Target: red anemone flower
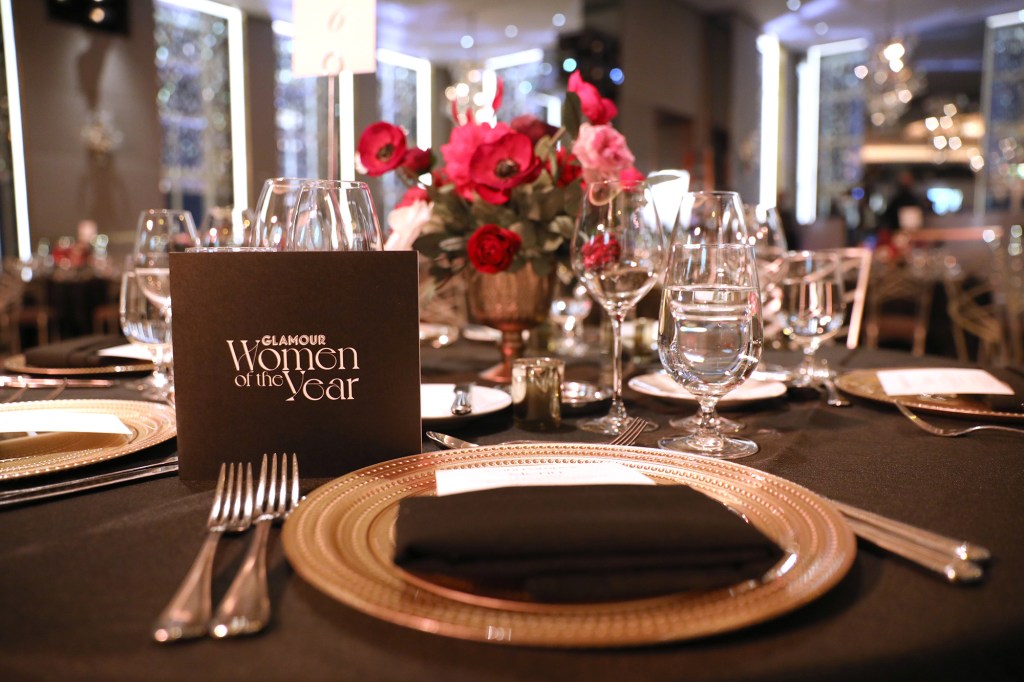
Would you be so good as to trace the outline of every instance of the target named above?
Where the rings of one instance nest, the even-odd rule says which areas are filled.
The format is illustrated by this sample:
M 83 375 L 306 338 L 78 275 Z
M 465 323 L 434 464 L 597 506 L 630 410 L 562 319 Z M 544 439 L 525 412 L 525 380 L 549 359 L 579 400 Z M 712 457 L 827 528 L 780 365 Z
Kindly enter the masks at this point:
M 400 127 L 381 121 L 366 128 L 360 138 L 357 148 L 362 165 L 366 168 L 367 175 L 377 176 L 397 168 L 402 162 L 406 152 L 407 141 L 405 133 Z

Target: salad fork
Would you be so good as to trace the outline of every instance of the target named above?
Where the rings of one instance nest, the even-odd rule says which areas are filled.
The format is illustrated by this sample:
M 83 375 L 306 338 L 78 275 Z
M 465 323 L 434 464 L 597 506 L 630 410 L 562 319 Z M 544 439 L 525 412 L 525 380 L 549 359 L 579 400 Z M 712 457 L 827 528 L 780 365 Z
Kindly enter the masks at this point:
M 178 590 L 158 618 L 153 631 L 154 639 L 159 642 L 171 642 L 186 638 L 193 638 L 206 634 L 212 608 L 211 589 L 213 560 L 220 537 L 225 531 L 238 532 L 246 530 L 252 522 L 253 508 L 253 481 L 251 464 L 246 465 L 244 481 L 242 463 L 229 465 L 221 464 L 214 500 L 207 523 L 208 531 L 206 538 L 190 569 Z
M 931 434 L 944 437 L 958 437 L 973 432 L 983 430 L 994 430 L 1020 434 L 1024 435 L 1024 429 L 1015 428 L 1006 426 L 994 425 L 978 425 L 962 428 L 942 428 L 925 421 L 919 416 L 908 409 L 903 403 L 896 401 L 895 404 L 901 413 L 905 416 L 914 424 L 925 431 Z
M 240 569 L 220 604 L 210 624 L 210 632 L 214 637 L 219 638 L 255 633 L 263 629 L 269 621 L 271 610 L 266 569 L 267 540 L 272 522 L 283 520 L 298 504 L 300 499 L 298 465 L 296 455 L 292 454 L 290 467 L 288 454 L 282 453 L 280 460 L 280 476 L 278 476 L 278 456 L 275 452 L 270 461 L 270 471 L 268 476 L 268 457 L 264 453 L 256 495 L 254 534 Z

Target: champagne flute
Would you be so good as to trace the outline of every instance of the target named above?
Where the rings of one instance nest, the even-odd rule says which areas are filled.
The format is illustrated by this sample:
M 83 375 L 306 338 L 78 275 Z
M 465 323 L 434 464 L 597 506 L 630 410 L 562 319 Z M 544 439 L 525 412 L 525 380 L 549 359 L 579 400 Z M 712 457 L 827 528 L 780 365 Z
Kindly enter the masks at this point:
M 720 243 L 751 244 L 751 236 L 746 220 L 742 201 L 738 193 L 730 191 L 692 191 L 683 195 L 676 224 L 672 234 L 671 248 L 678 244 L 711 244 Z M 700 420 L 700 413 L 670 420 L 669 425 L 675 428 L 690 430 L 696 429 Z M 719 427 L 722 431 L 733 433 L 741 431 L 745 426 L 740 422 L 719 417 Z
M 803 350 L 803 358 L 791 383 L 796 386 L 814 386 L 817 382 L 815 371 L 815 353 L 824 341 L 836 335 L 843 325 L 845 317 L 844 287 L 840 257 L 836 252 L 820 251 L 788 252 L 783 259 L 779 282 L 782 299 L 778 316 L 784 333 L 792 338 Z
M 138 286 L 144 295 L 158 307 L 170 332 L 171 323 L 170 253 L 185 251 L 199 246 L 199 238 L 191 215 L 188 211 L 159 209 L 148 209 L 140 215 L 132 257 Z M 168 365 L 173 361 L 169 350 L 165 354 Z M 169 373 L 170 381 L 169 391 L 173 391 L 173 374 Z
M 673 244 L 664 285 L 659 325 L 658 349 L 663 366 L 680 385 L 696 396 L 700 405 L 699 423 L 693 432 L 683 436 L 661 439 L 658 445 L 667 449 L 725 459 L 744 457 L 758 452 L 758 445 L 749 439 L 727 436 L 722 432 L 716 406 L 720 398 L 748 379 L 760 360 L 763 341 L 760 295 L 753 247 L 740 244 L 677 244 Z
M 119 303 L 119 318 L 122 331 L 129 342 L 142 347 L 150 353 L 155 371 L 138 387 L 150 397 L 158 399 L 167 399 L 171 394 L 172 381 L 170 364 L 168 360 L 171 348 L 171 330 L 160 306 L 144 293 L 139 285 L 138 276 L 132 269 L 122 274 Z
M 365 183 L 335 180 L 305 181 L 299 188 L 292 224 L 285 234 L 284 251 L 379 251 L 383 249 L 382 235 L 369 188 Z
M 649 189 L 645 183 L 622 184 L 616 181 L 601 181 L 588 184 L 575 228 L 571 249 L 572 268 L 590 294 L 607 312 L 611 321 L 613 342 L 613 398 L 609 413 L 603 417 L 581 422 L 577 425 L 584 430 L 607 434 L 619 434 L 628 417 L 622 398 L 622 323 L 626 315 L 656 283 L 664 258 L 663 234 Z

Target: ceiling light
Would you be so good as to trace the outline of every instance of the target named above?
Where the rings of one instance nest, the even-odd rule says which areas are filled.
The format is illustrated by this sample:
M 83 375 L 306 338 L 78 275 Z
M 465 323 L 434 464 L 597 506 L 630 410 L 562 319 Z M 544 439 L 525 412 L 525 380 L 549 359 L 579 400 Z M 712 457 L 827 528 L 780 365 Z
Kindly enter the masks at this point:
M 787 0 L 787 7 L 792 11 L 798 11 L 802 5 L 801 0 Z
M 517 26 L 509 24 L 505 28 L 504 34 L 505 32 L 506 37 L 511 38 L 515 38 L 518 34 L 518 30 Z
M 556 27 L 561 27 L 565 25 L 566 19 L 564 15 L 560 13 L 555 13 L 552 18 L 552 24 Z
M 829 28 L 828 24 L 824 22 L 818 22 L 814 28 L 815 32 L 819 35 L 824 35 L 828 32 Z
M 460 40 L 460 44 L 463 48 L 467 49 L 472 48 L 475 42 L 472 36 L 468 35 L 463 35 Z

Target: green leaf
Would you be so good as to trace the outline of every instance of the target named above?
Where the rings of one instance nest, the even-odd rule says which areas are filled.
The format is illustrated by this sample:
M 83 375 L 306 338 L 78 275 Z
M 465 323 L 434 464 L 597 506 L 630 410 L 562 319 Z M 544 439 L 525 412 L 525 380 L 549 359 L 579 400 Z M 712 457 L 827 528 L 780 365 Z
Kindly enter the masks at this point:
M 579 128 L 584 119 L 579 96 L 572 92 L 567 92 L 562 112 L 562 121 L 570 140 L 574 141 L 578 136 Z M 565 143 L 569 143 L 568 139 Z
M 546 256 L 539 256 L 539 255 L 530 259 L 530 262 L 535 274 L 539 277 L 547 277 L 552 271 L 552 260 Z

